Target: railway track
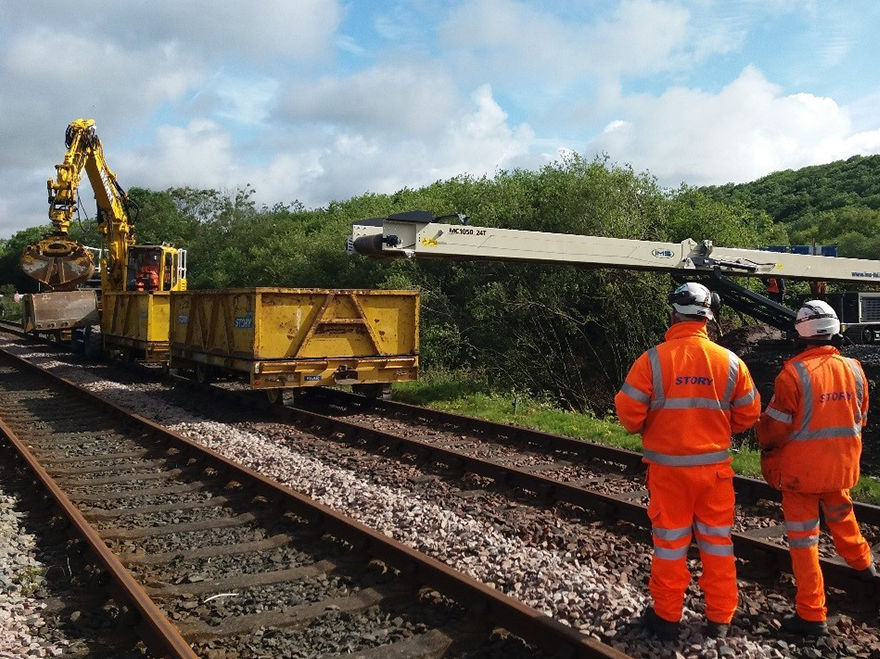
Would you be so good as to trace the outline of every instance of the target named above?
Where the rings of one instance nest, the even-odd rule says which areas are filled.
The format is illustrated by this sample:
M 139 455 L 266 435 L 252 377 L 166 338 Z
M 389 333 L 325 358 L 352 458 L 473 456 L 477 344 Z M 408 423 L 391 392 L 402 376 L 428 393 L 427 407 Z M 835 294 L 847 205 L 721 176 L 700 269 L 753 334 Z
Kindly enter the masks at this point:
M 0 431 L 69 525 L 70 533 L 84 543 L 107 579 L 107 595 L 127 611 L 129 621 L 153 656 L 184 657 L 208 656 L 437 657 L 475 656 L 496 657 L 627 657 L 440 563 L 221 456 L 4 351 L 0 355 Z
M 493 479 L 496 483 L 527 491 L 539 498 L 583 507 L 611 520 L 623 520 L 647 529 L 651 525 L 647 516 L 647 491 L 636 476 L 645 470 L 638 453 L 541 432 L 383 400 L 370 399 L 331 389 L 322 389 L 310 394 L 297 408 L 277 410 L 274 414 L 292 423 L 304 423 L 337 440 L 393 447 L 396 452 L 415 454 L 424 462 L 440 462 L 460 472 L 470 472 Z M 737 476 L 735 482 L 738 504 L 738 519 L 733 541 L 737 557 L 751 562 L 758 574 L 792 570 L 779 507 L 780 493 L 758 480 Z M 853 570 L 835 555 L 827 535 L 823 539 L 820 560 L 827 585 L 841 589 L 857 601 L 880 607 L 880 579 L 865 582 Z M 856 502 L 856 514 L 874 544 L 880 541 L 880 507 Z M 393 431 L 385 430 L 390 416 L 397 422 Z
M 205 389 L 185 380 L 176 380 L 176 393 L 161 394 L 166 399 L 184 400 L 198 409 L 222 410 L 223 423 L 239 424 L 234 419 L 249 416 L 235 410 L 251 409 L 251 418 L 266 419 L 265 412 L 253 414 L 254 405 L 270 410 L 275 421 L 241 422 L 244 426 L 259 429 L 275 427 L 281 430 L 273 436 L 298 443 L 303 441 L 284 431 L 285 426 L 301 428 L 300 436 L 311 433 L 355 452 L 366 450 L 384 458 L 395 457 L 409 463 L 413 458 L 430 471 L 430 464 L 442 463 L 453 480 L 466 473 L 483 474 L 483 485 L 490 483 L 527 495 L 536 510 L 546 509 L 548 503 L 570 501 L 572 510 L 588 509 L 588 516 L 605 518 L 609 523 L 625 519 L 637 527 L 647 528 L 640 477 L 641 462 L 629 451 L 618 459 L 616 450 L 598 446 L 599 456 L 579 454 L 580 450 L 567 450 L 567 442 L 583 442 L 474 421 L 475 431 L 468 418 L 412 408 L 421 421 L 407 420 L 407 411 L 389 421 L 396 404 L 328 393 L 322 401 L 314 397 L 301 399 L 304 409 L 286 409 L 278 406 L 266 407 L 260 399 L 213 387 Z M 765 539 L 780 529 L 776 503 L 756 497 L 764 518 L 751 529 L 741 525 L 740 530 L 755 531 L 744 540 L 737 540 L 737 554 L 746 555 L 765 577 L 786 568 L 788 554 L 783 545 Z M 871 611 L 876 607 L 876 585 L 854 580 L 851 570 L 835 559 L 825 563 L 826 576 L 849 594 L 831 598 L 832 603 L 857 604 Z M 592 489 L 558 481 L 560 474 L 573 475 L 572 467 L 590 471 L 580 484 L 593 485 Z M 833 647 L 817 656 L 862 656 L 837 652 Z M 750 603 L 746 626 L 755 622 L 754 608 Z M 546 442 L 563 441 L 562 448 L 546 449 Z M 467 446 L 476 447 L 482 458 L 467 454 Z M 627 631 L 628 640 L 622 644 L 631 652 L 632 633 Z M 770 577 L 771 589 L 779 589 L 778 577 Z M 375 426 L 394 426 L 394 432 L 379 430 Z M 758 626 L 759 636 L 773 633 Z M 526 444 L 511 436 L 521 432 Z M 517 455 L 512 466 L 504 456 Z M 789 606 L 791 593 L 781 598 Z M 785 653 L 781 656 L 812 656 Z M 450 443 L 460 450 L 452 452 Z M 650 537 L 643 533 L 640 542 Z M 861 617 L 869 621 L 873 614 Z M 407 434 L 421 438 L 414 441 Z M 371 409 L 380 407 L 378 415 Z M 760 654 L 742 656 L 776 656 Z M 547 478 L 547 472 L 558 479 Z

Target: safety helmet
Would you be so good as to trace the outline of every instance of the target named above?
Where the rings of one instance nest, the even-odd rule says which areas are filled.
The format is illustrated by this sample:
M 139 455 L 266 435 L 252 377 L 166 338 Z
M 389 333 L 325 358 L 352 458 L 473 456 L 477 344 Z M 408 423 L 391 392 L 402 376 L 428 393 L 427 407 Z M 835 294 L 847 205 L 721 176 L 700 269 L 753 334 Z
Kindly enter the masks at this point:
M 801 338 L 830 338 L 840 332 L 840 322 L 835 311 L 828 303 L 818 300 L 805 301 L 796 314 L 795 329 Z
M 714 319 L 721 306 L 721 300 L 718 294 L 710 291 L 706 286 L 695 282 L 687 282 L 678 287 L 668 296 L 668 301 L 679 316 L 696 318 Z

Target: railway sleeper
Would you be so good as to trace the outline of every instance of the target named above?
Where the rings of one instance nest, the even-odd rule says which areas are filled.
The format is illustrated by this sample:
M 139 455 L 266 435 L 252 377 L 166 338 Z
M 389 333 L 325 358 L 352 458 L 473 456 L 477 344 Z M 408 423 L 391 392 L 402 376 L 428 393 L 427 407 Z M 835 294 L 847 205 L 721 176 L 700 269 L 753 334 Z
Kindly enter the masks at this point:
M 287 628 L 304 627 L 320 617 L 335 613 L 351 613 L 364 610 L 375 605 L 386 605 L 415 598 L 418 588 L 412 584 L 396 584 L 367 588 L 347 596 L 329 598 L 319 602 L 292 606 L 272 611 L 228 617 L 217 627 L 198 622 L 180 624 L 180 631 L 189 643 L 193 642 L 246 634 L 260 628 L 272 627 Z
M 329 575 L 341 569 L 341 563 L 333 560 L 320 560 L 310 565 L 252 574 L 240 574 L 221 579 L 215 579 L 183 584 L 147 584 L 146 591 L 151 597 L 171 597 L 191 595 L 195 596 L 275 584 L 301 580 L 324 574 Z
M 132 540 L 163 535 L 192 532 L 205 531 L 216 529 L 241 527 L 259 520 L 264 516 L 258 516 L 253 513 L 243 513 L 233 517 L 222 517 L 190 522 L 124 529 L 110 527 L 101 530 L 101 536 L 105 539 L 120 540 Z

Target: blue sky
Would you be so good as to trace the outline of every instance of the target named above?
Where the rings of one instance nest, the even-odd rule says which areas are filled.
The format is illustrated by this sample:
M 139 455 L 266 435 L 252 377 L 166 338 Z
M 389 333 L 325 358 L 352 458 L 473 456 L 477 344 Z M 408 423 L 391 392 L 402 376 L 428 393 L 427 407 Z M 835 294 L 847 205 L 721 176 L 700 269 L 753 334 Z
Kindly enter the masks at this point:
M 250 183 L 260 203 L 299 201 L 312 208 L 367 192 L 391 192 L 462 174 L 481 176 L 516 167 L 537 168 L 571 151 L 591 158 L 598 153 L 651 174 L 664 186 L 751 181 L 770 172 L 880 152 L 880 57 L 876 36 L 880 23 L 880 3 L 864 0 L 831 3 L 812 0 L 558 0 L 552 3 L 511 0 L 400 1 L 254 0 L 249 3 L 202 0 L 115 3 L 111 12 L 103 1 L 21 3 L 0 1 L 0 236 L 46 221 L 45 183 L 63 157 L 65 125 L 77 117 L 95 118 L 108 161 L 124 187 L 208 187 L 231 192 Z M 87 184 L 81 191 L 90 214 L 94 212 Z

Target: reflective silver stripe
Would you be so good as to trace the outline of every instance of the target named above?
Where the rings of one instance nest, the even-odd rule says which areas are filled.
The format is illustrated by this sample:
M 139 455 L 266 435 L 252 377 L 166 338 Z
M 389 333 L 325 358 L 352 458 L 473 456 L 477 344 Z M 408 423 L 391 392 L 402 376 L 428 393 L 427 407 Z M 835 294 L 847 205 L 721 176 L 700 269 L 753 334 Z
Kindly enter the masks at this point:
M 658 353 L 655 346 L 647 352 L 652 375 L 653 399 L 651 403 L 651 408 L 654 409 L 655 403 L 662 403 L 665 399 L 665 391 L 663 385 L 663 376 Z
M 664 540 L 676 540 L 687 537 L 690 538 L 691 534 L 691 526 L 679 528 L 669 529 L 655 527 L 653 530 L 653 535 Z
M 621 387 L 620 392 L 632 398 L 638 402 L 646 404 L 650 403 L 651 397 L 649 394 L 643 392 L 632 385 L 625 382 Z
M 656 546 L 654 548 L 654 555 L 655 557 L 667 560 L 678 560 L 686 557 L 689 547 L 685 546 L 677 549 L 672 549 Z
M 787 532 L 806 532 L 815 530 L 819 528 L 819 518 L 815 518 L 807 521 L 793 521 L 785 520 L 785 524 Z
M 728 406 L 732 399 L 739 372 L 739 358 L 732 352 L 728 351 L 729 360 L 728 377 L 726 388 L 722 399 Z
M 775 408 L 768 406 L 766 410 L 765 409 L 765 414 L 771 418 L 782 423 L 790 424 L 793 420 L 793 416 L 790 414 L 781 411 Z
M 839 513 L 830 514 L 826 514 L 825 519 L 827 523 L 838 523 L 844 520 L 851 512 L 851 510 L 847 510 Z
M 713 464 L 725 461 L 729 458 L 729 454 L 727 450 L 710 453 L 687 455 L 673 455 L 661 453 L 650 450 L 644 450 L 643 456 L 650 461 L 660 464 L 674 466 L 697 466 Z
M 696 531 L 706 536 L 726 538 L 730 536 L 732 530 L 732 526 L 709 526 L 695 519 L 694 527 Z
M 812 431 L 808 429 L 813 415 L 813 392 L 811 379 L 805 365 L 799 361 L 792 363 L 796 370 L 802 387 L 804 404 L 803 415 L 800 430 L 791 434 L 791 440 L 806 440 L 842 437 L 858 437 L 861 432 L 861 398 L 864 394 L 864 384 L 856 365 L 848 359 L 844 358 L 850 368 L 854 373 L 856 384 L 858 401 L 858 409 L 855 415 L 855 425 L 842 427 L 824 428 Z
M 732 544 L 714 544 L 697 538 L 697 544 L 701 552 L 719 556 L 734 556 L 734 548 Z
M 736 399 L 731 402 L 731 407 L 738 407 L 742 406 L 747 405 L 754 401 L 756 396 L 756 390 L 754 387 L 750 392 Z
M 842 511 L 847 510 L 845 511 L 852 510 L 853 506 L 852 502 L 846 502 L 837 506 L 832 507 L 827 505 L 824 501 L 820 501 L 821 505 L 825 512 L 829 513 L 833 513 Z
M 858 365 L 853 359 L 847 358 L 843 358 L 853 373 L 856 383 L 857 402 L 855 418 L 857 423 L 861 423 L 862 417 L 861 411 L 862 409 L 865 385 Z
M 813 412 L 813 396 L 812 385 L 810 377 L 806 367 L 801 361 L 795 361 L 793 365 L 798 375 L 801 384 L 803 395 L 803 412 L 800 430 L 793 434 L 791 439 L 796 439 L 799 434 L 806 432 L 809 427 Z
M 804 548 L 816 545 L 818 545 L 819 539 L 819 535 L 812 535 L 812 536 L 800 538 L 789 538 L 789 548 Z
M 796 441 L 818 439 L 823 439 L 841 437 L 858 437 L 861 432 L 861 425 L 857 425 L 849 427 L 840 427 L 824 428 L 816 430 L 806 431 L 801 431 L 791 436 L 791 441 Z
M 651 403 L 651 409 L 691 409 L 695 408 L 717 410 L 727 409 L 727 405 L 713 398 L 697 397 L 674 397 L 661 400 L 656 400 Z

